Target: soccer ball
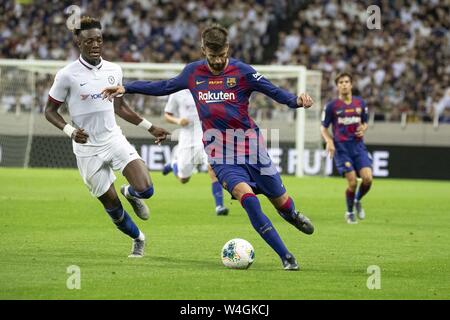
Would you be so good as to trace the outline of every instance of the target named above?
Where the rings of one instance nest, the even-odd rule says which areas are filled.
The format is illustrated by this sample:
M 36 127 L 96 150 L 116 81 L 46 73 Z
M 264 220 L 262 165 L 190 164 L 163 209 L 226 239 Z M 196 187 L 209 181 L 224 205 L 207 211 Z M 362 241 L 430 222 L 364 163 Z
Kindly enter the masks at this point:
M 250 267 L 254 260 L 254 250 L 251 244 L 247 241 L 243 239 L 236 238 L 228 241 L 224 246 L 222 250 L 222 261 L 225 266 L 232 269 L 246 269 Z

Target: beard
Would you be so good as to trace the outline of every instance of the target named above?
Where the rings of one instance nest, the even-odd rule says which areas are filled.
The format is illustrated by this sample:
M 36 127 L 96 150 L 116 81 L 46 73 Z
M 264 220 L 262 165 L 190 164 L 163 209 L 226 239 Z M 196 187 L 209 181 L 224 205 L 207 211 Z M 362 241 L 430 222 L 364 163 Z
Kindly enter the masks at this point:
M 213 70 L 216 71 L 222 71 L 225 67 L 226 66 L 226 62 L 222 63 L 211 63 L 208 59 L 208 63 Z

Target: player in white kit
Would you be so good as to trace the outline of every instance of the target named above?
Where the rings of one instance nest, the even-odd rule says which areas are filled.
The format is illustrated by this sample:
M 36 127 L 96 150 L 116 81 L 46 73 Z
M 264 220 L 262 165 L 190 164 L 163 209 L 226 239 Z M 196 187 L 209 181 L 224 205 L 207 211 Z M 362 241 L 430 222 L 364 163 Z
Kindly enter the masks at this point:
M 208 158 L 204 150 L 202 141 L 203 133 L 193 97 L 188 89 L 179 91 L 170 95 L 165 108 L 165 117 L 168 122 L 180 125 L 178 141 L 178 144 L 174 150 L 174 154 L 171 163 L 164 165 L 163 174 L 166 175 L 173 170 L 175 176 L 179 179 L 182 184 L 187 183 L 192 175 L 195 168 L 200 165 L 208 167 L 208 171 L 212 182 L 212 193 L 215 200 L 216 208 L 215 210 L 217 215 L 228 215 L 228 209 L 223 204 L 223 192 L 222 187 L 213 171 L 208 163 Z
M 122 71 L 120 66 L 102 59 L 101 55 L 103 44 L 101 25 L 98 20 L 88 17 L 82 17 L 79 28 L 74 30 L 75 39 L 80 51 L 79 59 L 67 65 L 56 74 L 54 82 L 49 92 L 49 96 L 45 112 L 46 119 L 54 125 L 65 132 L 73 141 L 73 151 L 76 156 L 78 168 L 82 178 L 92 195 L 99 199 L 115 225 L 124 233 L 133 239 L 132 253 L 128 257 L 142 257 L 144 253 L 145 237 L 122 206 L 114 186 L 115 176 L 113 171 L 120 170 L 130 184 L 122 186 L 121 191 L 132 206 L 136 214 L 143 220 L 148 220 L 149 210 L 142 199 L 148 199 L 153 195 L 154 191 L 147 167 L 134 148 L 127 140 L 115 120 L 115 114 L 127 121 L 144 128 L 156 137 L 158 143 L 166 139 L 169 133 L 165 129 L 154 126 L 148 121 L 142 118 L 131 109 L 121 97 L 116 99 L 112 102 L 102 99 L 101 90 L 108 85 L 117 85 L 122 83 Z M 58 112 L 59 106 L 66 101 L 73 126 L 67 123 Z

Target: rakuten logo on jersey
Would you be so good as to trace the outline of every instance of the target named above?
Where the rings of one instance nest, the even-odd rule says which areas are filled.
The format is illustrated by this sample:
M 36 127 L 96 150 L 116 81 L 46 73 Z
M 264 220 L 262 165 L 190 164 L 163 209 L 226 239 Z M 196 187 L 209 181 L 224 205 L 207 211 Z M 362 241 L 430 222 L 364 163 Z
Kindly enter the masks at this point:
M 359 123 L 361 122 L 361 118 L 359 117 L 354 116 L 352 117 L 340 117 L 338 118 L 338 122 L 339 124 L 348 125 Z
M 200 91 L 199 93 L 198 91 L 198 97 L 199 101 L 207 103 L 219 103 L 227 101 L 234 102 L 236 101 L 236 95 L 234 92 L 230 92 L 216 91 L 217 92 L 208 91 L 204 92 Z
M 98 94 L 80 94 L 80 97 L 82 101 L 87 100 L 89 98 L 93 100 L 99 99 L 103 98 L 102 97 L 101 93 L 96 93 Z

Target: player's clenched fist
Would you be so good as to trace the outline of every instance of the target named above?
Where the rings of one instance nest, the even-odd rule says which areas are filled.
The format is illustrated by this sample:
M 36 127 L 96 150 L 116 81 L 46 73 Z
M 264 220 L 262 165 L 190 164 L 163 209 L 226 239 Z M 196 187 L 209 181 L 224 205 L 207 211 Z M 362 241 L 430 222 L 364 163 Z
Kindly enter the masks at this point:
M 312 106 L 314 102 L 312 98 L 306 93 L 302 93 L 304 94 L 299 95 L 297 99 L 297 104 L 302 107 L 306 109 L 311 107 Z
M 124 87 L 119 85 L 120 86 L 116 86 L 108 87 L 102 90 L 101 95 L 102 93 L 103 100 L 107 98 L 110 102 L 111 101 L 116 97 L 124 94 L 125 93 L 125 89 Z
M 72 134 L 72 139 L 76 142 L 81 144 L 85 144 L 86 143 L 89 136 L 84 130 L 85 129 L 78 128 L 80 129 L 76 129 Z

